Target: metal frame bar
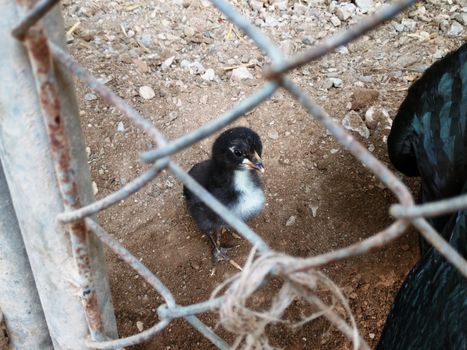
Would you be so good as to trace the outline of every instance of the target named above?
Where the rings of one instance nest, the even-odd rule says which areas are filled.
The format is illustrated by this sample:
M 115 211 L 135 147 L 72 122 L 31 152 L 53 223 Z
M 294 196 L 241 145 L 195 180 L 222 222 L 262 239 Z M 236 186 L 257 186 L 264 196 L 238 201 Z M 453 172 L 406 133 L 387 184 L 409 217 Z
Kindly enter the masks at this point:
M 51 53 L 48 46 L 48 38 L 40 23 L 36 23 L 24 36 L 24 40 L 32 67 L 35 80 L 36 88 L 45 125 L 51 148 L 51 152 L 54 163 L 55 172 L 65 211 L 75 210 L 81 208 L 81 202 L 78 190 L 77 175 L 77 169 L 73 166 L 69 141 L 66 133 L 59 94 L 59 90 L 55 74 Z M 98 303 L 95 287 L 88 242 L 88 234 L 83 220 L 78 220 L 69 224 L 67 230 L 70 235 L 72 251 L 80 281 L 80 298 L 83 304 L 92 338 L 102 340 L 104 339 L 100 307 Z
M 322 108 L 313 102 L 299 86 L 286 77 L 285 73 L 319 58 L 338 47 L 346 44 L 373 29 L 415 3 L 415 0 L 398 0 L 367 17 L 359 23 L 323 41 L 312 48 L 287 60 L 276 45 L 225 0 L 212 0 L 213 4 L 233 23 L 246 33 L 251 40 L 271 58 L 273 64 L 264 71 L 265 78 L 270 80 L 258 91 L 218 118 L 176 140 L 168 142 L 162 133 L 140 114 L 94 77 L 58 46 L 48 41 L 39 24 L 32 26 L 57 1 L 43 0 L 34 5 L 24 16 L 24 21 L 13 30 L 13 35 L 21 40 L 25 39 L 33 65 L 36 69 L 35 75 L 43 112 L 49 127 L 49 134 L 56 161 L 56 170 L 65 203 L 65 212 L 56 215 L 59 221 L 71 225 L 71 237 L 78 237 L 74 244 L 77 262 L 86 264 L 80 267 L 81 276 L 93 294 L 91 271 L 85 260 L 90 258 L 86 252 L 84 222 L 90 231 L 133 268 L 160 293 L 166 303 L 158 308 L 159 322 L 155 326 L 136 335 L 121 339 L 107 341 L 91 340 L 86 343 L 91 348 L 110 349 L 136 344 L 148 339 L 164 329 L 172 319 L 183 317 L 219 348 L 227 349 L 228 345 L 193 315 L 200 313 L 214 311 L 223 303 L 223 296 L 200 303 L 186 306 L 178 306 L 172 294 L 161 281 L 89 217 L 136 192 L 166 168 L 186 186 L 251 243 L 262 254 L 272 252 L 267 244 L 241 220 L 237 218 L 168 157 L 186 148 L 226 126 L 270 97 L 280 86 L 287 91 L 351 153 L 383 182 L 396 196 L 400 203 L 390 208 L 397 220 L 384 230 L 362 241 L 341 249 L 313 257 L 303 259 L 291 269 L 282 270 L 281 275 L 304 271 L 349 257 L 364 254 L 383 246 L 401 235 L 411 223 L 415 225 L 429 242 L 467 278 L 467 262 L 443 240 L 421 216 L 438 215 L 467 207 L 467 195 L 446 201 L 417 207 L 409 190 L 385 165 L 378 160 L 339 125 L 332 120 Z M 63 66 L 94 90 L 108 103 L 114 106 L 151 137 L 158 148 L 141 154 L 143 162 L 154 163 L 151 168 L 118 191 L 92 204 L 83 207 L 78 200 L 75 181 L 70 175 L 74 171 L 69 162 L 70 154 L 60 121 L 55 119 L 60 111 L 60 102 L 53 76 L 50 75 L 52 64 L 51 54 Z M 85 301 L 84 305 L 88 313 L 88 320 L 91 332 L 95 337 L 100 335 L 99 318 L 95 318 L 94 311 L 99 311 Z M 45 51 L 38 55 L 38 48 Z M 60 136 L 56 139 L 57 129 Z M 340 324 L 340 328 L 348 326 Z
M 3 313 L 6 326 L 9 331 L 9 343 L 15 350 L 52 350 L 53 346 L 48 331 L 47 326 L 26 252 L 18 223 L 1 163 L 0 164 L 0 291 L 0 314 Z M 14 293 L 12 293 L 12 286 L 14 286 Z
M 54 349 L 88 349 L 84 342 L 90 332 L 101 340 L 118 337 L 101 243 L 94 237 L 89 237 L 83 229 L 84 223 L 73 223 L 69 232 L 55 218 L 65 208 L 76 208 L 93 200 L 90 178 L 78 116 L 78 110 L 74 96 L 73 82 L 60 67 L 54 67 L 48 47 L 49 41 L 64 45 L 64 31 L 59 9 L 55 8 L 28 30 L 24 37 L 27 47 L 10 35 L 18 17 L 28 17 L 29 10 L 34 4 L 28 0 L 16 5 L 14 1 L 2 1 L 0 5 L 2 15 L 0 19 L 0 74 L 2 78 L 0 86 L 0 102 L 2 113 L 0 120 L 0 155 L 28 256 Z M 43 335 L 32 335 L 30 341 L 42 339 Z M 8 329 L 13 334 L 17 329 Z M 74 246 L 70 250 L 71 240 Z M 85 304 L 85 310 L 80 300 Z

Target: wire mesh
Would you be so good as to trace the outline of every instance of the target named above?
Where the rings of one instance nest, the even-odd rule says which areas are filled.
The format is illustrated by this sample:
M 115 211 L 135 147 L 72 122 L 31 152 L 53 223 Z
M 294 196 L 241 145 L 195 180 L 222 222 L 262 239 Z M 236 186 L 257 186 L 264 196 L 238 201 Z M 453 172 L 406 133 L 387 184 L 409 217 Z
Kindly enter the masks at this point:
M 194 305 L 179 306 L 170 290 L 146 267 L 99 226 L 90 216 L 113 205 L 135 193 L 160 173 L 162 169 L 167 169 L 193 193 L 222 218 L 229 225 L 250 242 L 259 255 L 258 260 L 274 253 L 259 235 L 233 214 L 175 163 L 169 157 L 174 154 L 215 133 L 272 96 L 278 88 L 284 89 L 303 106 L 310 116 L 319 122 L 352 154 L 374 174 L 394 193 L 400 203 L 391 207 L 390 213 L 396 218 L 395 222 L 385 229 L 362 241 L 341 249 L 317 256 L 301 259 L 291 257 L 281 258 L 272 264 L 264 275 L 264 280 L 272 275 L 280 275 L 298 290 L 302 288 L 297 283 L 307 273 L 323 265 L 353 256 L 364 254 L 383 246 L 401 235 L 410 224 L 414 225 L 431 244 L 467 278 L 467 262 L 428 223 L 423 217 L 437 215 L 467 207 L 467 196 L 419 206 L 415 205 L 411 193 L 398 177 L 339 125 L 318 105 L 313 102 L 302 89 L 285 75 L 290 71 L 319 58 L 359 37 L 414 4 L 415 0 L 400 0 L 383 7 L 357 24 L 324 40 L 309 50 L 287 59 L 273 42 L 225 0 L 212 0 L 213 5 L 231 22 L 241 29 L 271 60 L 271 64 L 264 72 L 266 82 L 264 86 L 226 113 L 196 130 L 172 141 L 168 141 L 160 130 L 93 76 L 67 53 L 48 41 L 43 32 L 43 50 L 95 91 L 108 103 L 114 106 L 137 126 L 148 134 L 159 147 L 139 155 L 142 161 L 153 164 L 151 168 L 119 190 L 96 202 L 83 207 L 73 205 L 66 207 L 66 211 L 58 216 L 59 221 L 72 226 L 84 221 L 88 229 L 144 278 L 166 301 L 158 310 L 159 322 L 141 333 L 123 339 L 102 341 L 95 335 L 86 343 L 90 348 L 111 349 L 137 344 L 152 337 L 169 325 L 172 320 L 182 317 L 220 349 L 228 349 L 229 345 L 194 315 L 219 309 L 226 300 L 223 295 Z M 28 41 L 32 25 L 39 20 L 56 1 L 44 0 L 35 4 L 22 22 L 13 31 L 13 35 L 20 40 Z M 353 341 L 354 348 L 369 348 L 348 324 L 328 310 L 322 313 Z M 60 145 L 57 151 L 67 153 L 66 146 Z M 91 317 L 90 328 L 99 331 L 98 325 L 94 326 Z M 234 277 L 240 280 L 245 271 Z M 29 45 L 29 49 L 32 53 L 35 48 Z M 312 300 L 317 306 L 320 300 Z M 265 268 L 256 264 L 254 268 Z

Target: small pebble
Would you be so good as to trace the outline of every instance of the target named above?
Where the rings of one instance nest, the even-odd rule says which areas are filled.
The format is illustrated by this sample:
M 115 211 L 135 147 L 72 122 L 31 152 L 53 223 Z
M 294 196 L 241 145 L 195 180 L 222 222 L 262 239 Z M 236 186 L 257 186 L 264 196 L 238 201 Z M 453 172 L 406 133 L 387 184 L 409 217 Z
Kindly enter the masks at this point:
M 98 188 L 97 185 L 93 180 L 92 185 L 93 196 L 94 194 L 95 196 L 98 192 Z
M 206 70 L 206 71 L 202 76 L 201 74 L 201 78 L 206 81 L 213 81 L 215 78 L 215 73 L 213 69 L 210 68 Z
M 341 25 L 341 21 L 340 20 L 337 16 L 333 15 L 330 20 L 332 24 L 336 27 L 340 26 Z
M 457 21 L 453 21 L 447 33 L 448 36 L 459 36 L 464 30 L 463 26 L 458 22 Z
M 152 46 L 152 39 L 151 34 L 147 33 L 143 33 L 141 37 L 141 43 L 142 43 L 144 47 L 148 48 Z
M 298 2 L 297 1 L 294 5 L 293 11 L 295 15 L 301 16 L 306 15 L 309 6 L 302 4 Z
M 366 139 L 368 139 L 370 135 L 370 131 L 369 130 L 357 112 L 353 111 L 350 111 L 344 118 L 342 121 L 342 125 L 343 125 L 345 129 L 356 132 Z
M 267 133 L 268 137 L 274 140 L 276 140 L 280 137 L 279 136 L 278 132 L 274 129 L 271 130 L 267 132 L 269 133 Z
M 279 24 L 278 20 L 275 18 L 271 16 L 267 16 L 265 19 L 265 26 L 270 27 L 277 27 Z
M 247 67 L 242 66 L 234 69 L 233 69 L 231 77 L 232 80 L 236 81 L 240 81 L 254 78 L 252 74 L 250 72 Z
M 356 10 L 356 6 L 354 4 L 350 3 L 344 3 L 340 5 L 339 6 L 336 10 L 336 14 L 339 19 L 343 21 L 345 21 L 351 17 L 352 17 Z
M 98 97 L 94 94 L 92 93 L 88 93 L 86 94 L 85 94 L 84 98 L 86 99 L 84 100 L 91 101 L 98 99 L 96 98 Z
M 172 56 L 170 57 L 165 60 L 164 61 L 161 65 L 161 69 L 162 71 L 166 71 L 172 64 L 175 58 L 175 56 Z
M 312 217 L 316 218 L 315 217 L 317 216 L 317 211 L 319 207 L 317 206 L 309 206 L 310 211 L 311 209 Z
M 365 13 L 372 9 L 374 5 L 373 2 L 373 0 L 356 0 L 354 1 L 357 6 L 363 12 L 361 13 Z
M 287 221 L 285 225 L 287 227 L 294 225 L 296 221 L 296 216 L 290 216 Z
M 302 43 L 309 46 L 314 44 L 316 40 L 313 37 L 307 36 L 302 39 Z
M 144 326 L 143 322 L 139 321 L 136 322 L 136 326 L 138 330 L 138 331 L 142 332 L 144 330 Z
M 184 32 L 185 36 L 190 37 L 194 36 L 195 32 L 195 30 L 191 27 L 186 27 L 185 29 L 184 27 Z
M 117 130 L 118 132 L 122 132 L 122 134 L 125 130 L 125 129 L 124 125 L 122 121 L 121 121 L 117 123 Z
M 329 78 L 329 80 L 332 85 L 332 87 L 334 87 L 338 88 L 342 87 L 343 83 L 342 79 L 336 78 Z
M 139 88 L 139 94 L 142 98 L 147 100 L 151 99 L 155 97 L 155 93 L 153 89 L 151 87 L 147 86 L 143 86 Z

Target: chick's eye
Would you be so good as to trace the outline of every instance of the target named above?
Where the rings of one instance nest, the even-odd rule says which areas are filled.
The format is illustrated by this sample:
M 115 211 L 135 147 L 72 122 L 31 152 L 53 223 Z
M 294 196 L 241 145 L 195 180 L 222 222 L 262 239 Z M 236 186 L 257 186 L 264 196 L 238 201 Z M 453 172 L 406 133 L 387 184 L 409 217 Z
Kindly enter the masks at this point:
M 234 150 L 234 152 L 235 156 L 240 157 L 242 156 L 242 152 L 238 150 Z

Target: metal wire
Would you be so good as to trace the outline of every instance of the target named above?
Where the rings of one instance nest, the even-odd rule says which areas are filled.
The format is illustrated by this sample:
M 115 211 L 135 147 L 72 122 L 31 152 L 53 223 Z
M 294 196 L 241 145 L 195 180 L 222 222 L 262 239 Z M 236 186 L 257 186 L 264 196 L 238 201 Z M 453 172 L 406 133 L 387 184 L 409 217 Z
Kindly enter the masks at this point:
M 15 27 L 12 31 L 13 36 L 20 40 L 24 40 L 25 35 L 29 28 L 39 21 L 43 16 L 59 2 L 59 0 L 40 0 L 31 8 L 19 25 Z
M 463 209 L 467 207 L 467 194 L 440 201 L 406 207 L 400 204 L 391 205 L 390 212 L 391 215 L 397 218 L 405 218 L 428 217 L 438 216 L 454 212 Z
M 280 87 L 284 88 L 350 152 L 385 184 L 396 196 L 400 203 L 391 207 L 391 212 L 398 220 L 382 231 L 362 241 L 341 249 L 317 256 L 303 259 L 287 272 L 296 272 L 318 267 L 352 256 L 360 255 L 381 247 L 400 236 L 412 222 L 427 240 L 467 277 L 467 262 L 421 217 L 443 214 L 467 207 L 467 195 L 417 207 L 409 190 L 384 164 L 377 159 L 339 125 L 319 106 L 313 102 L 299 86 L 286 77 L 285 73 L 321 57 L 338 47 L 346 44 L 371 30 L 416 2 L 415 0 L 400 0 L 382 8 L 356 25 L 325 40 L 314 47 L 290 59 L 286 59 L 276 45 L 225 0 L 212 0 L 213 4 L 233 23 L 239 27 L 273 62 L 263 75 L 271 81 L 255 93 L 224 114 L 194 131 L 170 142 L 166 140 L 163 134 L 139 113 L 93 76 L 67 53 L 49 42 L 49 46 L 56 59 L 101 96 L 106 102 L 114 106 L 151 137 L 158 147 L 140 155 L 142 161 L 150 163 L 156 161 L 150 169 L 118 191 L 90 205 L 63 213 L 57 219 L 64 223 L 73 223 L 85 219 L 87 227 L 161 294 L 166 302 L 158 308 L 159 322 L 148 330 L 123 339 L 99 342 L 87 341 L 88 346 L 100 349 L 109 349 L 137 344 L 150 338 L 165 328 L 173 319 L 183 317 L 220 349 L 229 349 L 228 345 L 194 315 L 201 313 L 215 311 L 223 301 L 222 297 L 187 306 L 178 306 L 170 290 L 159 279 L 107 233 L 93 220 L 88 217 L 126 198 L 137 191 L 159 174 L 162 169 L 167 167 L 184 185 L 245 238 L 261 253 L 270 252 L 270 248 L 262 238 L 233 214 L 168 157 L 186 148 L 218 131 L 269 98 Z M 23 38 L 31 25 L 43 15 L 45 6 L 53 6 L 54 1 L 46 0 L 37 3 L 25 19 L 13 32 L 16 37 Z
M 301 66 L 319 58 L 339 47 L 345 45 L 368 32 L 385 21 L 392 18 L 416 2 L 415 0 L 404 0 L 402 1 L 395 1 L 390 5 L 383 6 L 372 15 L 367 17 L 362 21 L 355 25 L 324 40 L 305 52 L 299 54 L 287 61 L 277 63 L 273 62 L 270 68 L 266 70 L 265 77 L 271 79 L 275 78 L 293 69 Z
M 263 101 L 272 96 L 279 86 L 276 82 L 270 82 L 261 89 L 244 100 L 240 102 L 237 106 L 216 119 L 208 123 L 192 132 L 185 135 L 176 140 L 170 142 L 165 146 L 143 153 L 140 157 L 143 162 L 152 162 L 163 157 L 168 156 L 184 149 L 190 146 L 196 142 L 211 135 L 234 121 L 251 110 Z
M 164 298 L 169 308 L 176 309 L 176 304 L 175 299 L 170 291 L 163 282 L 158 279 L 149 269 L 130 253 L 114 239 L 92 219 L 86 218 L 85 220 L 88 227 L 95 235 L 129 265 Z M 171 322 L 166 319 L 147 330 L 136 335 L 121 339 L 106 342 L 102 344 L 99 342 L 87 342 L 90 346 L 101 349 L 110 349 L 123 347 L 138 344 L 150 338 L 163 329 Z M 222 349 L 229 349 L 228 345 L 210 329 L 195 317 L 193 314 L 184 316 L 184 318 L 217 346 Z
M 157 162 L 148 170 L 133 180 L 128 183 L 119 190 L 93 203 L 76 210 L 64 212 L 57 216 L 58 221 L 65 223 L 69 223 L 95 214 L 102 210 L 107 208 L 130 196 L 131 194 L 135 193 L 156 177 L 160 172 L 164 168 L 168 165 L 168 159 L 162 159 Z

